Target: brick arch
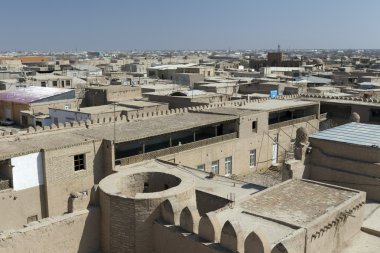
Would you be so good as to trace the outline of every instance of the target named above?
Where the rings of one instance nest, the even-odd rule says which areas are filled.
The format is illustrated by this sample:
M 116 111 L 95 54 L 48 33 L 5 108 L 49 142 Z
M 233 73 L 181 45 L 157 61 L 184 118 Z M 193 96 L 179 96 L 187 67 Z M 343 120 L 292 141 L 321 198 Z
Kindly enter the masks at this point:
M 215 242 L 219 241 L 220 237 L 219 238 L 220 232 L 220 226 L 216 218 L 212 216 L 208 215 L 201 217 L 199 224 L 199 236 L 205 240 L 206 240 L 210 242 Z
M 188 207 L 185 207 L 182 211 L 180 215 L 180 227 L 187 231 L 188 232 L 194 232 L 194 218 L 192 214 L 192 213 Z
M 288 251 L 286 247 L 281 243 L 279 243 L 272 249 L 271 253 L 288 253 Z
M 221 234 L 220 243 L 223 247 L 228 249 L 234 252 L 237 252 L 238 250 L 238 233 L 230 222 L 231 221 L 226 221 L 221 231 Z
M 270 246 L 266 238 L 260 231 L 256 230 L 249 233 L 245 240 L 244 245 L 244 252 L 247 253 L 270 253 Z
M 161 205 L 161 216 L 165 222 L 166 222 L 173 225 L 175 224 L 174 211 L 172 203 L 167 199 Z

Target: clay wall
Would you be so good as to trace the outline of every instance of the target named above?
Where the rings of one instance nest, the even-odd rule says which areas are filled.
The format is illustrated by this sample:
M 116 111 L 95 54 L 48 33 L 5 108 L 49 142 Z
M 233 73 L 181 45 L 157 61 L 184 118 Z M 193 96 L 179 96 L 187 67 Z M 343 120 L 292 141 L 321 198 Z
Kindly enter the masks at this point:
M 30 223 L 27 227 L 13 231 L 7 231 L 0 234 L 0 253 L 38 252 L 42 253 L 61 252 L 90 253 L 97 252 L 100 247 L 99 243 L 100 227 L 100 210 L 97 208 L 91 208 L 91 209 L 56 217 L 45 219 L 39 222 Z

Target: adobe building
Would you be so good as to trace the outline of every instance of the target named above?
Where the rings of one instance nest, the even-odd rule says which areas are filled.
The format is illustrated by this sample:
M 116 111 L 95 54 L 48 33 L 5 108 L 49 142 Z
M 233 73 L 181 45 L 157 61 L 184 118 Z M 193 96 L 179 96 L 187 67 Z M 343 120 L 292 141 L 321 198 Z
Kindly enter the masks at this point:
M 136 86 L 118 85 L 111 85 L 109 86 L 101 86 L 97 87 L 95 86 L 87 87 L 85 90 L 85 96 L 84 103 L 86 107 L 103 105 L 105 105 L 115 101 L 120 101 L 124 100 L 140 98 L 142 97 L 141 92 L 141 88 Z
M 63 88 L 72 89 L 83 88 L 87 86 L 87 82 L 79 78 L 52 74 L 38 74 L 40 75 L 31 76 L 28 80 L 29 83 L 30 81 L 33 85 L 42 87 Z
M 287 100 L 277 100 L 277 106 L 270 106 L 270 100 L 244 104 L 236 102 L 224 105 L 216 104 L 212 107 L 201 107 L 153 112 L 148 112 L 120 117 L 53 124 L 49 126 L 29 128 L 27 134 L 11 135 L 0 137 L 0 160 L 2 165 L 0 169 L 4 185 L 3 197 L 15 193 L 16 199 L 7 204 L 8 210 L 16 210 L 11 214 L 16 218 L 10 219 L 5 215 L 0 217 L 0 225 L 20 227 L 32 218 L 37 220 L 54 215 L 60 215 L 69 211 L 68 200 L 71 192 L 78 192 L 88 196 L 97 182 L 106 175 L 114 173 L 121 166 L 155 158 L 159 158 L 201 170 L 231 177 L 235 175 L 243 175 L 272 166 L 277 166 L 285 160 L 298 127 L 303 126 L 308 128 L 310 132 L 315 132 L 319 124 L 317 103 Z M 36 202 L 33 208 L 23 201 L 32 195 Z M 278 110 L 287 104 L 289 108 Z M 85 202 L 89 202 L 90 198 L 85 198 Z
M 265 189 L 256 185 L 217 176 L 211 177 L 207 173 L 157 160 L 152 160 L 123 167 L 117 172 L 101 180 L 96 191 L 96 198 L 88 209 L 82 205 L 78 205 L 81 201 L 81 195 L 75 197 L 72 212 L 47 220 L 31 223 L 24 228 L 11 232 L 0 233 L 0 252 L 21 252 L 27 250 L 41 253 L 44 249 L 57 250 L 64 245 L 67 252 L 136 252 L 140 253 L 161 252 L 208 252 L 250 252 L 269 253 L 292 252 L 296 253 L 339 252 L 356 236 L 361 234 L 360 230 L 365 216 L 364 211 L 365 193 L 359 191 L 306 180 L 290 180 L 271 188 Z M 36 242 L 30 244 L 28 239 L 40 238 Z
M 268 58 L 264 60 L 252 59 L 249 62 L 249 67 L 257 70 L 263 67 L 298 67 L 302 66 L 302 60 L 301 60 L 297 58 L 291 58 L 285 57 L 285 54 L 281 52 L 268 52 L 267 57 Z
M 380 105 L 379 100 L 375 99 L 368 99 L 355 97 L 345 96 L 328 96 L 313 94 L 304 94 L 303 98 L 312 101 L 319 101 L 321 108 L 321 114 L 325 115 L 327 120 L 326 124 L 330 126 L 335 126 L 343 124 L 350 122 L 349 119 L 352 113 L 357 113 L 360 118 L 360 122 L 364 123 L 373 124 L 379 124 L 380 120 Z
M 191 87 L 195 84 L 193 83 L 199 82 L 204 80 L 204 75 L 197 73 L 177 73 L 173 75 L 173 82 L 177 84 L 183 85 L 189 87 Z
M 291 180 L 267 189 L 262 186 L 237 180 L 233 175 L 242 175 L 273 166 L 279 166 L 292 155 L 294 144 L 300 142 L 297 134 L 303 128 L 312 133 L 318 132 L 320 103 L 302 100 L 294 95 L 277 99 L 261 99 L 250 101 L 232 101 L 203 106 L 142 113 L 135 116 L 108 118 L 75 122 L 28 129 L 28 133 L 0 137 L 0 231 L 0 252 L 22 252 L 26 250 L 33 252 L 56 251 L 63 248 L 68 252 L 182 252 L 321 252 L 344 252 L 346 244 L 355 242 L 354 246 L 365 244 L 369 235 L 374 241 L 373 248 L 380 246 L 380 241 L 373 238 L 380 229 L 368 223 L 371 219 L 376 219 L 378 212 L 369 212 L 365 207 L 365 192 L 306 180 Z
M 198 74 L 204 77 L 204 78 L 211 77 L 215 76 L 215 67 L 213 66 L 204 66 L 200 65 L 198 66 L 186 66 L 177 68 L 177 73 L 187 73 Z
M 226 83 L 220 82 L 200 82 L 193 85 L 197 89 L 215 93 L 224 94 L 231 95 L 229 96 L 235 95 L 238 93 L 239 87 L 238 81 L 233 81 L 235 82 L 224 82 Z
M 311 151 L 306 166 L 304 178 L 310 178 L 310 179 L 365 191 L 369 200 L 380 202 L 380 186 L 379 182 L 380 174 L 379 166 L 380 158 L 380 126 L 353 122 L 347 124 L 332 128 L 310 136 L 309 138 Z
M 150 101 L 168 103 L 170 109 L 172 109 L 195 106 L 206 105 L 213 103 L 228 101 L 230 100 L 230 95 L 221 93 L 205 92 L 207 91 L 192 89 L 194 90 L 186 90 L 181 89 L 181 90 L 164 91 L 152 92 L 144 93 L 144 97 L 147 97 Z
M 57 125 L 61 123 L 76 121 L 97 120 L 97 119 L 112 118 L 124 116 L 131 117 L 132 115 L 136 116 L 141 113 L 153 113 L 169 109 L 168 108 L 168 104 L 151 102 L 142 100 L 125 100 L 127 101 L 112 102 L 112 104 L 79 108 L 75 110 L 67 109 L 49 108 L 49 114 L 50 124 L 53 123 Z
M 176 73 L 181 73 L 177 70 L 180 68 L 184 68 L 196 66 L 196 64 L 190 63 L 188 64 L 176 64 L 160 65 L 154 66 L 147 68 L 148 77 L 152 78 L 163 79 L 173 80 L 173 78 Z M 188 72 L 191 73 L 195 73 L 193 72 Z

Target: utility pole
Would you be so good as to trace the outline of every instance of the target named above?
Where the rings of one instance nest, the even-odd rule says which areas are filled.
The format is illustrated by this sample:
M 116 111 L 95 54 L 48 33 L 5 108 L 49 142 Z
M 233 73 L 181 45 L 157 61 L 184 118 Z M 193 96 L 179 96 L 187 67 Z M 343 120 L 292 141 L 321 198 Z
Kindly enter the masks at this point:
M 114 107 L 114 115 L 113 113 L 114 121 L 114 130 L 113 128 L 114 132 L 114 139 L 113 137 L 114 141 L 114 145 L 116 142 L 116 121 L 115 120 L 116 116 L 115 118 L 116 110 L 116 102 L 113 103 Z

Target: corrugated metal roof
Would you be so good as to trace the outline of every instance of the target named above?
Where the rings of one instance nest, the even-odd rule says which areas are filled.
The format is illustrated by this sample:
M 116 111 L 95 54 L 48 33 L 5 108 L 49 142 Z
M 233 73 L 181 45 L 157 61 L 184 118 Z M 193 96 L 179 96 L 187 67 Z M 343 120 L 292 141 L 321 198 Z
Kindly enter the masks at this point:
M 373 88 L 378 88 L 380 87 L 380 83 L 374 82 L 362 82 L 357 84 L 362 88 L 372 89 Z
M 380 148 L 380 125 L 375 125 L 359 123 L 349 123 L 344 125 L 343 125 L 323 131 L 319 133 L 311 135 L 311 138 L 327 140 L 352 144 L 363 146 L 370 146 L 375 147 L 375 146 Z
M 297 81 L 301 80 L 306 81 L 309 83 L 320 83 L 329 84 L 333 81 L 331 79 L 325 78 L 314 76 L 299 76 L 301 77 L 296 77 L 295 80 Z
M 73 91 L 69 89 L 59 88 L 42 87 L 30 86 L 26 88 L 22 88 L 10 91 L 6 91 L 0 92 L 0 101 L 6 101 L 26 104 L 52 96 L 59 95 L 68 92 Z

